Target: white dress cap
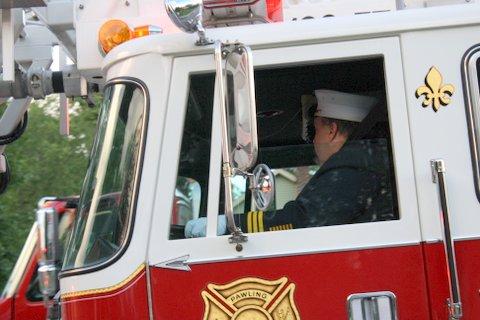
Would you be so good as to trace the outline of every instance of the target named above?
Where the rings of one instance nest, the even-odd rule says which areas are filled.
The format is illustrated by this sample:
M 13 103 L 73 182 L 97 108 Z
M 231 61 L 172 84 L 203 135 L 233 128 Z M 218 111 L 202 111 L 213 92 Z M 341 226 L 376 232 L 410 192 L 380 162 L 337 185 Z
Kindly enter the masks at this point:
M 317 109 L 314 116 L 319 116 L 327 118 L 331 118 L 341 120 L 345 120 L 355 122 L 361 122 L 366 116 L 377 102 L 376 98 L 372 97 L 329 90 L 320 89 L 315 91 L 317 102 Z

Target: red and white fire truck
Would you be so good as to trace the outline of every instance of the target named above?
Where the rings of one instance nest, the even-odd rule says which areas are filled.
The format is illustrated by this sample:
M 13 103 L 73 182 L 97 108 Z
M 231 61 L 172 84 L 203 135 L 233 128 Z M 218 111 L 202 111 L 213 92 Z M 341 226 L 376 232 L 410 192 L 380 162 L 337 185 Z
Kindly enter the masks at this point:
M 480 6 L 474 1 L 405 1 L 383 1 L 361 4 L 350 1 L 175 1 L 61 1 L 41 1 L 47 8 L 30 11 L 42 21 L 61 20 L 51 28 L 68 52 L 71 33 L 66 20 L 74 20 L 74 71 L 51 72 L 38 61 L 18 70 L 16 80 L 0 86 L 4 96 L 27 99 L 53 92 L 85 95 L 96 87 L 103 89 L 102 109 L 74 226 L 61 271 L 42 271 L 41 277 L 53 286 L 58 275 L 62 319 L 199 319 L 210 320 L 387 319 L 478 319 L 480 315 L 480 142 Z M 273 217 L 282 217 L 282 208 L 295 198 L 316 170 L 313 146 L 302 139 L 309 128 L 308 99 L 319 88 L 376 97 L 377 103 L 355 129 L 351 141 L 374 141 L 385 153 L 382 169 L 388 181 L 368 202 L 385 201 L 390 208 L 386 216 L 372 215 L 368 220 L 297 228 L 288 221 L 273 223 Z M 186 238 L 185 221 L 205 222 L 205 233 L 195 238 Z M 318 196 L 314 201 L 346 206 L 353 205 Z M 340 197 L 356 192 L 347 181 Z M 67 6 L 72 16 L 59 15 Z M 9 1 L 1 1 L 5 16 Z M 219 232 L 226 220 L 228 233 Z M 15 129 L 24 114 L 17 113 Z
M 42 249 L 39 241 L 40 237 L 37 222 L 35 222 L 32 227 L 21 252 L 0 297 L 0 319 L 5 320 L 38 319 L 46 319 L 47 313 L 46 303 L 51 303 L 51 299 L 55 293 L 44 292 L 45 286 L 40 282 L 38 259 L 45 253 Z M 39 200 L 39 209 L 50 208 L 54 215 L 50 217 L 52 221 L 56 220 L 57 229 L 53 230 L 58 237 L 58 242 L 59 246 L 57 252 L 60 260 L 61 253 L 66 244 L 66 240 L 72 228 L 75 215 L 75 205 L 77 198 L 66 198 L 46 197 Z

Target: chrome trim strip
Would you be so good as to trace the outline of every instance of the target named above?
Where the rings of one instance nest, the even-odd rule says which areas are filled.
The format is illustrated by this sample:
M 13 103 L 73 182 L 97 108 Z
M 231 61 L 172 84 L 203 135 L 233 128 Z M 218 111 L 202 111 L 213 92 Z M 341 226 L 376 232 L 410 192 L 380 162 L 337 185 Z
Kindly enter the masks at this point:
M 133 225 L 135 221 L 136 209 L 137 205 L 139 188 L 141 180 L 141 175 L 143 171 L 143 164 L 146 141 L 146 137 L 148 126 L 148 122 L 150 106 L 150 99 L 148 90 L 146 84 L 139 79 L 127 77 L 122 77 L 113 79 L 107 82 L 105 86 L 105 90 L 109 86 L 117 84 L 128 83 L 136 85 L 137 87 L 141 89 L 144 96 L 144 106 L 143 128 L 141 138 L 141 142 L 142 148 L 137 160 L 139 165 L 137 166 L 135 174 L 135 186 L 132 197 L 133 199 L 130 209 L 130 213 L 128 219 L 128 224 L 127 235 L 119 249 L 115 254 L 108 259 L 100 263 L 85 267 L 62 270 L 59 274 L 60 279 L 64 277 L 97 271 L 105 268 L 119 259 L 124 254 L 130 243 L 133 232 Z
M 153 297 L 151 279 L 150 266 L 147 260 L 145 263 L 146 272 L 147 288 L 147 298 L 148 302 L 149 318 L 150 320 L 154 320 L 153 305 Z
M 341 248 L 325 250 L 324 251 L 314 250 L 298 252 L 290 252 L 266 255 L 251 255 L 247 256 L 241 255 L 234 255 L 222 258 L 210 259 L 191 259 L 188 265 L 198 265 L 222 262 L 237 261 L 250 260 L 263 259 L 280 258 L 301 256 L 310 255 L 332 253 L 336 253 L 358 251 L 368 250 L 383 249 L 389 249 L 413 246 L 419 246 L 424 242 L 418 241 L 407 241 L 403 243 L 382 244 L 382 245 L 354 247 L 348 248 Z M 183 241 L 181 240 L 174 240 L 177 241 Z M 376 223 L 381 223 L 379 222 L 373 222 Z
M 158 263 L 157 263 L 152 266 L 160 268 L 177 270 L 190 272 L 191 270 L 187 262 L 190 256 L 189 254 L 171 259 Z
M 480 240 L 480 236 L 476 235 L 474 236 L 456 236 L 454 240 L 455 243 L 459 243 L 469 241 L 476 241 Z M 428 244 L 432 244 L 436 243 L 443 242 L 443 239 L 427 239 L 429 240 L 424 240 L 423 243 Z

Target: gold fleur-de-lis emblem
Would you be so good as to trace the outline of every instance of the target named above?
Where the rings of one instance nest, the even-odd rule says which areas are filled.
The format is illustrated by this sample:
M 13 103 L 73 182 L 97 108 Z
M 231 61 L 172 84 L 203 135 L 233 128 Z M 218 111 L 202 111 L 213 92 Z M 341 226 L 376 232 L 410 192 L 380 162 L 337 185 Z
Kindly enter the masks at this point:
M 432 66 L 429 71 L 425 79 L 426 86 L 420 86 L 416 91 L 416 97 L 418 98 L 423 95 L 426 96 L 421 106 L 426 107 L 432 105 L 434 111 L 437 112 L 441 105 L 446 106 L 451 102 L 451 97 L 455 90 L 454 86 L 451 84 L 447 84 L 443 85 L 443 80 L 442 76 L 436 67 Z

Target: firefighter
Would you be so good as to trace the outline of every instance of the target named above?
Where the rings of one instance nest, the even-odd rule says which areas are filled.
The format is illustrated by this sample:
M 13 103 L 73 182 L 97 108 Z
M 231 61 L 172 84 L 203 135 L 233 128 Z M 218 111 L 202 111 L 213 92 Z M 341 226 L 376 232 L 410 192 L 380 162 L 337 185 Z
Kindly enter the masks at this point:
M 386 139 L 349 139 L 376 104 L 377 98 L 323 89 L 315 91 L 317 103 L 313 113 L 314 138 L 313 143 L 317 160 L 320 168 L 305 186 L 296 199 L 285 204 L 284 208 L 275 212 L 250 212 L 239 217 L 241 229 L 250 232 L 258 232 L 354 223 L 394 219 L 394 214 L 389 177 L 389 166 L 388 151 Z M 200 237 L 205 235 L 206 219 L 202 218 L 187 222 L 185 229 L 185 237 Z M 225 216 L 219 215 L 217 233 L 223 235 L 226 231 Z

